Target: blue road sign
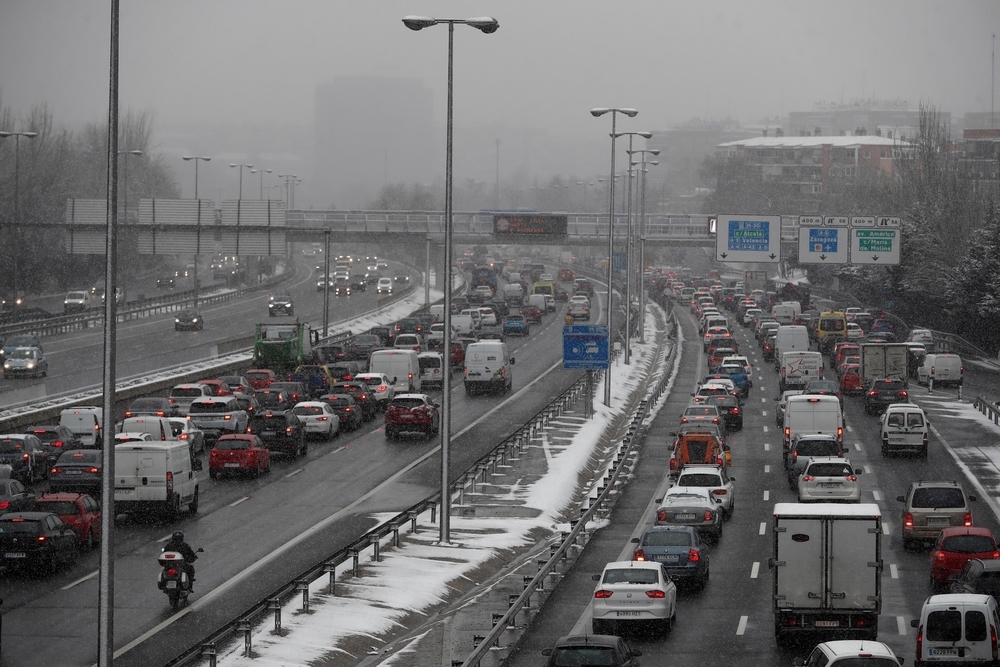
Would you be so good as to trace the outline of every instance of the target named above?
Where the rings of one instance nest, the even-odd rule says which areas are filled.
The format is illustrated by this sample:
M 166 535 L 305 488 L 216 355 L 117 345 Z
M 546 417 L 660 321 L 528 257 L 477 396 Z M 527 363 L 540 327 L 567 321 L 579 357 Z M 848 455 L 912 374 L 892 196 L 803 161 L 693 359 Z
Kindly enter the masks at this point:
M 769 245 L 770 226 L 767 221 L 751 220 L 730 220 L 728 227 L 728 250 L 734 251 L 765 252 L 769 250 Z
M 582 326 L 575 325 L 564 327 L 563 337 L 564 349 L 564 369 L 604 370 L 609 368 L 608 326 L 604 325 L 592 325 Z
M 627 256 L 626 252 L 621 251 L 613 253 L 613 262 L 612 266 L 613 270 L 620 271 L 625 271 L 627 268 L 626 264 L 627 264 L 626 258 Z
M 718 219 L 718 233 L 716 239 L 716 260 L 724 262 L 761 262 L 776 263 L 780 262 L 781 218 L 777 216 L 720 215 Z
M 809 228 L 809 245 L 812 249 L 812 252 L 836 253 L 838 249 L 838 239 L 839 235 L 837 229 L 833 228 Z

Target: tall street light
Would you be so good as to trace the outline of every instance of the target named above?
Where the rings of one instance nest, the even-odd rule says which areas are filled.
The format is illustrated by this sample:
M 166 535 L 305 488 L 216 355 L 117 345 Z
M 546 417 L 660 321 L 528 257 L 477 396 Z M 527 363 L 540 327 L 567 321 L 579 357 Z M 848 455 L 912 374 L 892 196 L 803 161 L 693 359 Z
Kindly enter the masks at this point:
M 450 544 L 450 514 L 449 461 L 451 404 L 451 295 L 452 287 L 451 270 L 453 249 L 452 245 L 453 151 L 453 41 L 455 24 L 465 24 L 491 35 L 500 27 L 498 21 L 491 17 L 480 17 L 465 19 L 439 19 L 417 16 L 408 16 L 402 19 L 407 28 L 416 31 L 439 24 L 448 24 L 446 162 L 445 198 L 444 321 L 443 343 L 444 357 L 443 380 L 443 407 L 441 421 L 441 446 L 442 456 L 440 526 L 439 541 L 443 544 Z
M 292 206 L 294 189 L 294 183 L 301 182 L 296 180 L 298 177 L 294 174 L 278 174 L 278 177 L 285 179 L 285 199 L 287 208 L 291 210 Z
M 633 170 L 630 163 L 627 173 L 627 196 L 625 274 L 626 297 L 625 303 L 624 361 L 626 365 L 630 364 L 631 318 L 631 304 L 633 257 L 632 218 L 632 178 Z M 633 137 L 640 136 L 647 139 L 651 137 L 651 132 L 644 131 L 636 132 L 622 132 L 617 136 L 628 136 L 629 145 L 627 153 L 630 157 L 633 152 Z
M 614 339 L 613 325 L 612 288 L 612 280 L 614 224 L 614 201 L 615 165 L 616 120 L 617 114 L 621 113 L 629 117 L 635 117 L 639 111 L 629 108 L 596 108 L 591 110 L 591 114 L 597 118 L 610 112 L 612 116 L 611 143 L 611 173 L 609 181 L 610 188 L 608 253 L 607 272 L 607 324 L 610 338 L 609 347 Z M 611 398 L 611 365 L 605 373 L 604 403 L 609 406 Z
M 260 200 L 263 200 L 263 191 L 264 193 L 263 179 L 264 173 L 272 173 L 273 169 L 251 169 L 251 173 L 260 173 Z
M 38 136 L 37 132 L 26 132 L 0 131 L 0 138 L 15 137 L 15 162 L 14 213 L 15 237 L 20 239 L 19 188 L 19 138 L 24 137 L 30 140 Z M 13 258 L 13 287 L 14 291 L 11 302 L 16 311 L 19 298 L 19 263 L 20 243 L 15 243 Z
M 189 161 L 194 160 L 195 170 L 195 179 L 194 198 L 198 200 L 198 165 L 200 161 L 210 161 L 212 157 L 202 156 L 182 156 L 182 160 Z
M 230 168 L 239 168 L 239 194 L 238 199 L 242 200 L 242 174 L 244 168 L 252 169 L 254 165 L 252 164 L 242 164 L 230 163 Z
M 647 230 L 647 223 L 645 202 L 647 165 L 659 165 L 658 161 L 646 161 L 646 154 L 659 155 L 660 151 L 656 149 L 635 150 L 633 153 L 641 154 L 641 162 L 632 162 L 633 165 L 640 165 L 641 182 L 640 189 L 640 230 L 639 269 L 641 273 L 639 279 L 640 303 L 639 343 L 645 343 L 645 331 L 644 327 L 645 317 L 646 293 L 643 284 L 645 258 L 644 253 Z

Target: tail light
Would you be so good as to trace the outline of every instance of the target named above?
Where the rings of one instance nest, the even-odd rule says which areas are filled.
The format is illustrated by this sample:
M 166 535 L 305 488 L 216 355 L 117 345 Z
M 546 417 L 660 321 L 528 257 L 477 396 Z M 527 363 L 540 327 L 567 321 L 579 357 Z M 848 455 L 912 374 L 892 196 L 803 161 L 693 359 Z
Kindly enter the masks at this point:
M 814 481 L 815 479 L 814 475 L 803 474 L 801 478 L 804 481 Z
M 786 442 L 790 441 L 790 427 L 785 427 L 784 432 L 784 437 Z
M 661 599 L 665 598 L 665 592 L 661 590 L 647 590 L 646 593 L 647 597 L 653 599 Z
M 37 537 L 37 542 L 42 545 L 43 545 L 48 542 L 47 537 L 47 536 L 43 535 L 41 535 Z
M 0 501 L 0 510 L 4 510 L 8 509 L 10 505 L 10 501 L 8 500 L 2 500 L 4 501 Z
M 223 416 L 223 420 L 226 421 L 228 421 L 232 419 L 232 415 L 228 414 L 227 414 Z
M 594 597 L 597 599 L 605 599 L 610 598 L 613 594 L 613 592 L 607 590 L 601 589 L 596 591 L 595 592 Z
M 219 454 L 217 450 L 213 448 L 210 453 L 210 458 L 218 458 Z
M 797 459 L 798 455 L 797 450 L 794 450 L 792 453 L 792 462 L 793 464 L 797 462 Z
M 83 469 L 85 473 L 96 474 L 100 472 L 100 469 L 97 467 L 91 467 Z
M 857 476 L 852 474 L 850 475 L 845 476 L 846 481 L 855 482 L 857 481 Z
M 688 563 L 696 562 L 700 562 L 700 552 L 695 549 L 690 549 L 688 555 Z
M 677 463 L 676 459 L 672 458 L 671 458 L 669 462 L 669 469 L 673 471 L 677 470 Z
M 717 417 L 715 418 L 713 418 L 712 421 L 713 424 L 719 424 L 719 418 Z
M 638 561 L 645 561 L 645 556 L 643 551 L 641 548 L 634 551 L 633 556 L 633 560 Z
M 935 366 L 932 365 L 930 369 L 930 374 L 933 375 L 934 375 L 935 371 Z
M 166 570 L 166 575 L 169 577 L 177 577 L 179 573 L 179 570 L 175 568 L 170 568 Z
M 972 517 L 971 513 L 966 513 L 964 517 L 964 521 L 963 524 L 965 527 L 969 527 L 973 525 Z
M 924 629 L 923 625 L 919 625 L 916 643 L 916 647 L 915 660 L 921 660 L 922 658 L 923 631 Z M 994 638 L 995 636 L 995 630 L 994 632 Z
M 843 427 L 838 427 L 837 432 L 837 436 L 839 441 L 842 441 L 843 437 Z
M 53 447 L 58 448 L 62 448 L 64 445 L 63 441 L 57 440 L 51 443 Z
M 126 411 L 124 414 L 125 418 L 129 418 L 133 416 L 133 413 L 130 411 Z
M 30 462 L 30 454 L 26 453 L 22 455 L 22 459 L 25 464 L 29 464 Z
M 998 658 L 998 643 L 997 630 L 995 626 L 991 624 L 990 626 L 992 658 L 995 662 Z
M 712 491 L 713 495 L 725 496 L 728 493 L 726 489 L 713 489 Z
M 721 466 L 725 465 L 724 464 L 722 457 L 717 457 L 715 464 Z
M 713 516 L 711 511 L 710 510 L 706 510 L 704 514 L 704 516 L 703 520 L 706 521 L 711 521 L 713 520 Z
M 328 421 L 328 417 L 323 416 L 318 418 L 317 421 L 322 422 L 324 422 Z
M 908 396 L 908 392 L 904 390 L 904 391 L 899 392 L 899 396 L 902 398 L 906 399 Z
M 666 521 L 667 517 L 667 512 L 664 510 L 659 510 L 657 513 L 657 521 Z
M 913 516 L 912 513 L 906 513 L 904 517 L 903 525 L 908 528 L 912 528 L 914 524 Z
M 169 470 L 166 474 L 166 481 L 167 501 L 168 503 L 172 502 L 173 486 L 174 483 L 173 472 Z
M 286 427 L 285 431 L 286 433 L 286 435 L 291 435 L 293 431 L 293 428 L 291 427 Z

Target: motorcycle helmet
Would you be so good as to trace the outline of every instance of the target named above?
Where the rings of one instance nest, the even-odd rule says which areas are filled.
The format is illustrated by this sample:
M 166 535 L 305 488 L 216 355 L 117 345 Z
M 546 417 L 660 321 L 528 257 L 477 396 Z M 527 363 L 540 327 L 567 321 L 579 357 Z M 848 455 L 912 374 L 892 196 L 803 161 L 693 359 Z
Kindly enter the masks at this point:
M 172 538 L 175 541 L 180 542 L 184 541 L 184 533 L 181 531 L 177 531 L 173 533 Z

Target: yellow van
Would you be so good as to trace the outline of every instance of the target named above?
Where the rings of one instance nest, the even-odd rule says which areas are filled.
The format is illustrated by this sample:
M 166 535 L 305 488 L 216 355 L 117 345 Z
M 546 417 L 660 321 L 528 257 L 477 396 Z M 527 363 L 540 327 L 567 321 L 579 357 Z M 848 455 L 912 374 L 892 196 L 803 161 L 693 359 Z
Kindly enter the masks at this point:
M 835 343 L 847 340 L 847 322 L 845 313 L 841 311 L 826 311 L 821 312 L 815 323 L 817 339 L 821 351 L 825 353 L 829 353 Z

